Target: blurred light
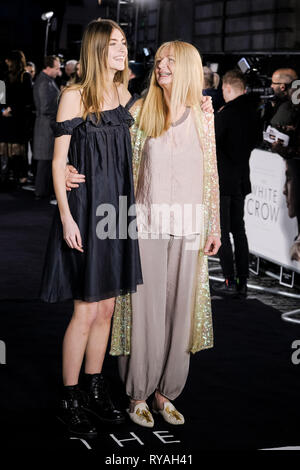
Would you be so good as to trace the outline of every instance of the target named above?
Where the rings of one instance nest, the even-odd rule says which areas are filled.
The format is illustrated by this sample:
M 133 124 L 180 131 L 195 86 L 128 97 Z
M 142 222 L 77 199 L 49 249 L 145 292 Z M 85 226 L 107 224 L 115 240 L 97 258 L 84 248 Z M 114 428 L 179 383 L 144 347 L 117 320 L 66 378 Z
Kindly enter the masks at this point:
M 238 61 L 238 66 L 242 72 L 244 74 L 250 70 L 251 70 L 251 67 L 249 63 L 246 58 L 243 58 Z
M 210 65 L 209 66 L 212 71 L 212 72 L 216 73 L 218 72 L 219 64 L 217 63 L 210 63 Z
M 48 11 L 50 12 L 46 12 L 41 15 L 41 19 L 44 21 L 48 21 L 53 17 L 54 13 L 53 11 Z

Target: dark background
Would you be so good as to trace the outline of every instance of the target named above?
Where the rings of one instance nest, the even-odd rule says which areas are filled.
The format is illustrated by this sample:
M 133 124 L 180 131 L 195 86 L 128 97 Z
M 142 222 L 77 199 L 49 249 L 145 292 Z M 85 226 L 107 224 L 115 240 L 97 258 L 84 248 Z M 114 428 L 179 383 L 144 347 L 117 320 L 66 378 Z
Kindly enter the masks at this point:
M 181 441 L 180 445 L 167 448 L 169 452 L 174 454 L 200 450 L 247 450 L 299 444 L 299 405 L 300 365 L 292 362 L 292 345 L 300 336 L 300 326 L 281 321 L 281 312 L 254 299 L 243 302 L 213 299 L 215 347 L 191 358 L 191 370 L 185 390 L 175 405 L 185 413 L 187 424 L 183 429 L 174 430 L 158 419 L 156 430 L 167 429 Z M 0 287 L 1 312 L 0 317 L 0 339 L 5 342 L 7 349 L 7 364 L 0 366 L 0 430 L 4 435 L 0 448 L 15 449 L 45 449 L 55 455 L 61 450 L 69 454 L 78 451 L 78 443 L 59 433 L 55 412 L 59 395 L 62 337 L 72 312 L 72 304 L 48 305 L 42 304 L 37 297 L 46 242 L 54 208 L 44 201 L 40 201 L 33 207 L 31 193 L 20 194 L 16 192 L 2 194 L 0 208 L 0 276 L 3 281 Z M 299 21 L 300 2 L 296 0 L 201 0 L 141 0 L 128 7 L 121 6 L 120 21 L 126 32 L 130 47 L 130 57 L 144 62 L 143 47 L 155 50 L 161 42 L 173 39 L 182 39 L 197 45 L 206 62 L 219 62 L 221 73 L 234 65 L 241 56 L 261 58 L 262 71 L 269 75 L 278 66 L 293 66 L 299 71 L 300 34 L 296 26 Z M 41 20 L 41 13 L 54 10 L 56 19 L 50 32 L 48 53 L 63 53 L 66 59 L 77 59 L 83 30 L 87 23 L 96 17 L 117 18 L 117 4 L 115 0 L 105 1 L 99 6 L 97 0 L 54 0 L 50 1 L 26 0 L 2 0 L 0 8 L 0 64 L 10 49 L 23 49 L 27 59 L 35 62 L 40 68 L 43 55 L 46 23 Z M 164 452 L 150 433 L 137 428 L 128 420 L 120 431 L 100 427 L 100 440 L 95 445 L 99 452 L 105 451 L 108 455 L 120 451 L 110 437 L 110 431 L 128 437 L 130 431 L 142 436 L 146 451 Z M 116 399 L 122 407 L 127 406 L 125 394 L 117 374 L 116 358 L 107 357 L 104 373 L 109 379 Z
M 261 66 L 264 72 L 270 75 L 277 66 L 292 66 L 299 70 L 300 33 L 296 25 L 300 23 L 300 2 L 296 0 L 137 0 L 127 5 L 121 5 L 119 18 L 128 38 L 130 49 L 130 59 L 146 60 L 142 50 L 147 46 L 153 53 L 163 41 L 175 39 L 185 40 L 196 45 L 206 62 L 217 62 L 221 64 L 221 72 L 233 66 L 242 55 L 262 57 Z M 27 59 L 35 62 L 40 67 L 43 55 L 46 22 L 41 20 L 41 13 L 51 10 L 55 13 L 50 32 L 48 53 L 63 53 L 66 59 L 79 57 L 80 42 L 84 28 L 89 21 L 98 17 L 117 19 L 117 0 L 102 0 L 101 5 L 95 0 L 53 0 L 49 1 L 27 0 L 2 0 L 0 11 L 0 61 L 10 49 L 22 49 Z

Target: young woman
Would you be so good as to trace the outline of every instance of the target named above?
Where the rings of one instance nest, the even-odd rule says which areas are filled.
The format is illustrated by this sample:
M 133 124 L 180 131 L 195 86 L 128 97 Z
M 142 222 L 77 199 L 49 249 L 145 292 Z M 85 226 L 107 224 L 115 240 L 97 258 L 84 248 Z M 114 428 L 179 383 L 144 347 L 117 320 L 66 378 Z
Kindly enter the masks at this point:
M 80 61 L 81 80 L 63 92 L 59 106 L 55 134 L 56 135 L 53 161 L 53 177 L 58 206 L 49 238 L 41 290 L 41 298 L 49 303 L 74 298 L 74 312 L 65 334 L 63 345 L 63 391 L 59 417 L 73 434 L 83 436 L 94 436 L 96 431 L 89 417 L 88 410 L 104 420 L 115 423 L 123 422 L 124 416 L 113 405 L 101 372 L 110 330 L 111 318 L 114 310 L 115 296 L 135 292 L 138 284 L 142 283 L 142 278 L 137 240 L 118 236 L 119 227 L 117 222 L 115 238 L 99 232 L 99 223 L 105 214 L 104 208 L 108 206 L 114 209 L 117 217 L 122 216 L 118 198 L 123 196 L 127 203 L 122 207 L 127 215 L 129 205 L 135 204 L 132 174 L 132 158 L 129 128 L 133 121 L 127 107 L 132 103 L 127 88 L 127 47 L 125 35 L 117 24 L 109 20 L 98 20 L 90 23 L 85 31 L 82 43 Z M 85 175 L 86 184 L 67 196 L 65 189 L 65 171 L 67 159 Z M 79 376 L 84 357 L 85 361 L 85 373 L 83 387 L 86 400 L 82 400 L 82 394 L 78 384 Z M 128 224 L 135 220 L 133 216 L 128 218 Z
M 211 103 L 205 108 L 209 113 L 203 113 L 200 107 L 204 100 L 202 94 L 203 73 L 200 55 L 194 47 L 184 42 L 176 41 L 162 45 L 157 52 L 149 90 L 146 98 L 135 103 L 131 110 L 136 122 L 131 128 L 133 151 L 133 170 L 136 192 L 139 239 L 144 285 L 138 286 L 136 294 L 117 297 L 114 319 L 111 354 L 120 355 L 119 362 L 120 374 L 126 385 L 126 391 L 131 401 L 128 412 L 131 419 L 142 426 L 153 427 L 154 421 L 146 401 L 148 397 L 155 391 L 153 410 L 160 412 L 165 420 L 172 424 L 184 424 L 184 418 L 170 401 L 176 398 L 182 391 L 188 374 L 190 353 L 212 347 L 212 326 L 207 264 L 207 255 L 215 255 L 220 245 L 218 177 L 216 163 L 214 129 L 214 122 Z M 67 176 L 67 187 L 77 187 L 84 175 Z M 185 218 L 184 209 L 187 204 L 189 212 Z M 171 212 L 176 204 L 178 212 Z

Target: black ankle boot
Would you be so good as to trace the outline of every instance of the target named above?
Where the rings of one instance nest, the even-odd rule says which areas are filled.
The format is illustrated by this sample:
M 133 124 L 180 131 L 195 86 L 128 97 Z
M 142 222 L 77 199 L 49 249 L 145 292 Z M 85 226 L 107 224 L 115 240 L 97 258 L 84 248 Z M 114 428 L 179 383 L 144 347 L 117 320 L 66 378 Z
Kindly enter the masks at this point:
M 83 398 L 82 393 L 77 385 L 73 386 L 65 386 L 63 391 L 62 398 L 60 402 L 59 409 L 57 417 L 67 428 L 69 433 L 75 436 L 89 438 L 95 437 L 97 433 L 96 429 L 91 422 L 86 412 L 83 408 Z
M 109 394 L 108 386 L 102 374 L 85 374 L 84 379 L 84 388 L 86 395 L 87 400 L 85 405 L 85 409 L 96 415 L 101 420 L 117 424 L 125 421 L 125 417 L 123 413 L 115 408 L 113 403 Z
M 237 282 L 237 290 L 239 298 L 241 298 L 242 299 L 247 297 L 247 279 L 245 278 L 239 278 Z
M 233 279 L 225 279 L 225 281 L 221 283 L 214 283 L 212 287 L 212 290 L 217 294 L 227 297 L 233 297 L 237 296 L 237 285 L 235 280 Z

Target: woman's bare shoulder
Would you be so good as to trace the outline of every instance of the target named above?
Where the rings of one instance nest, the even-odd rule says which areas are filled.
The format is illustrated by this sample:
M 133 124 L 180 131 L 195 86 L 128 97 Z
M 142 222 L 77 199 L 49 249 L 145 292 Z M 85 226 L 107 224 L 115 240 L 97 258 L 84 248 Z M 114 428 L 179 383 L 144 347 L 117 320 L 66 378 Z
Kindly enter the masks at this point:
M 72 89 L 65 88 L 62 92 L 59 105 L 57 116 L 56 120 L 60 122 L 63 121 L 72 119 L 76 117 L 81 117 L 82 113 L 81 104 L 81 94 L 79 89 Z

